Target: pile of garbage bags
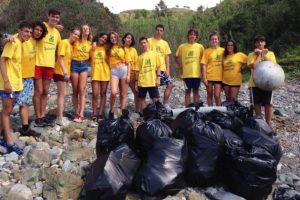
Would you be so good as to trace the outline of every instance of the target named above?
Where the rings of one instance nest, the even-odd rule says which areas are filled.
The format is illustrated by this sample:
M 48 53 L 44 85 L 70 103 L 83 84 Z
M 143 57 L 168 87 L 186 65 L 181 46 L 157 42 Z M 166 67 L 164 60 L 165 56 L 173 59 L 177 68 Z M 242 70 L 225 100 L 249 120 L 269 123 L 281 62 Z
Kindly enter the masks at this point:
M 192 107 L 182 112 L 173 120 L 171 112 L 164 108 L 160 102 L 147 105 L 143 112 L 144 120 L 135 131 L 129 119 L 129 112 L 124 112 L 120 118 L 112 120 L 104 120 L 99 123 L 96 148 L 97 159 L 92 165 L 86 180 L 85 187 L 87 199 L 125 199 L 126 193 L 130 190 L 149 196 L 165 196 L 175 194 L 186 186 L 199 187 L 207 187 L 222 182 L 229 191 L 247 199 L 262 199 L 269 195 L 272 189 L 272 185 L 276 179 L 276 168 L 282 154 L 279 142 L 272 136 L 276 134 L 261 118 L 252 117 L 250 109 L 236 102 L 222 103 L 227 109 L 227 113 L 216 110 L 204 114 L 196 111 L 198 107 Z

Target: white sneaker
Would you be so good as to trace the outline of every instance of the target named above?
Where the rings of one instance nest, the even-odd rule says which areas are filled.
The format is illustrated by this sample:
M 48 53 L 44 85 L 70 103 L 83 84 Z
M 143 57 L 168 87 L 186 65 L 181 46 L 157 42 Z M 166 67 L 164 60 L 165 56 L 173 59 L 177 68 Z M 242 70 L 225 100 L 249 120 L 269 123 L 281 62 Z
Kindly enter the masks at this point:
M 172 110 L 171 106 L 169 104 L 165 104 L 164 107 L 168 110 Z

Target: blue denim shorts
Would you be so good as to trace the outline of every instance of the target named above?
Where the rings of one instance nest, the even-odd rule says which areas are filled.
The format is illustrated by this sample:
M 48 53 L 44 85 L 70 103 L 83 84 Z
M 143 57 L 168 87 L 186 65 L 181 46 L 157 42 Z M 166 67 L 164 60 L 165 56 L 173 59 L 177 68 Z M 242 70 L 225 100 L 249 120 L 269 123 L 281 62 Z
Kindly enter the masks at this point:
M 27 104 L 30 104 L 32 101 L 32 99 L 34 91 L 34 83 L 32 78 L 27 78 L 23 79 L 23 90 L 20 94 L 17 100 L 16 104 L 20 106 Z
M 19 97 L 20 93 L 20 91 L 15 91 L 11 93 L 7 93 L 3 90 L 0 90 L 0 97 L 2 98 L 6 98 L 17 99 Z
M 88 61 L 80 61 L 72 60 L 71 63 L 71 72 L 73 73 L 77 73 L 88 72 L 88 71 L 90 64 Z
M 111 76 L 113 76 L 118 79 L 123 79 L 127 77 L 127 75 L 128 69 L 126 65 L 123 66 L 115 68 L 112 68 L 111 71 Z

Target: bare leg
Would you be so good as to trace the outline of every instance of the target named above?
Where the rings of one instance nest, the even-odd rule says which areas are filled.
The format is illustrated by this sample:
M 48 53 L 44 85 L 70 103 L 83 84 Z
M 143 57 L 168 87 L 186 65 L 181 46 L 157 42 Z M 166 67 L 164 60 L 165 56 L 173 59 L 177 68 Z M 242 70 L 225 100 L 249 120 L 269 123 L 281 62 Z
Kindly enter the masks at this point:
M 230 101 L 237 101 L 238 99 L 238 98 L 240 87 L 230 87 Z
M 200 101 L 199 90 L 197 87 L 196 89 L 192 89 L 193 93 L 193 99 L 194 103 L 199 103 Z
M 33 99 L 34 107 L 36 118 L 40 118 L 42 117 L 41 102 L 43 91 L 43 84 L 42 79 L 38 79 L 34 80 L 34 94 Z
M 207 102 L 208 106 L 213 106 L 213 100 L 212 102 L 213 94 L 213 83 L 212 82 L 208 82 L 208 85 L 206 86 L 207 94 Z
M 97 114 L 98 99 L 100 91 L 100 81 L 92 81 L 92 116 L 96 116 Z
M 103 115 L 104 107 L 105 109 L 106 100 L 106 96 L 108 84 L 110 82 L 106 81 L 101 81 L 100 84 L 100 105 L 99 114 L 102 115 Z
M 125 79 L 121 79 L 120 82 L 120 102 L 121 106 L 120 104 L 122 110 L 126 108 L 127 99 L 127 95 L 128 83 L 126 81 L 126 77 Z
M 267 104 L 269 105 L 265 105 L 265 118 L 266 122 L 270 125 L 270 123 L 272 119 L 272 104 Z
M 163 104 L 168 104 L 169 103 L 169 99 L 172 91 L 173 85 L 172 83 L 171 83 L 167 85 L 165 91 L 164 90 Z
M 111 88 L 110 103 L 110 112 L 113 112 L 114 110 L 114 106 L 117 92 L 119 84 L 119 79 L 113 76 L 111 76 L 110 83 Z
M 41 117 L 44 117 L 46 113 L 47 100 L 48 100 L 49 89 L 51 81 L 51 80 L 46 79 L 42 79 L 43 89 L 43 91 L 41 101 Z
M 28 105 L 24 104 L 25 105 L 20 106 L 19 110 L 19 114 L 21 119 L 21 124 L 24 125 L 28 125 L 29 123 L 29 109 Z
M 185 106 L 188 106 L 191 102 L 191 89 L 185 89 Z
M 84 112 L 86 101 L 85 97 L 86 89 L 87 80 L 88 74 L 87 72 L 81 72 L 79 75 L 79 82 L 78 89 L 80 104 L 79 114 L 82 118 L 84 116 Z
M 2 127 L 4 134 L 5 139 L 7 144 L 12 145 L 14 143 L 12 137 L 11 138 L 10 127 L 10 115 L 13 109 L 13 104 L 14 106 L 15 99 L 6 98 L 2 98 Z
M 79 74 L 77 73 L 72 73 L 71 75 L 72 91 L 73 89 L 72 98 L 73 107 L 75 115 L 79 114 L 78 113 L 78 90 Z
M 135 108 L 136 113 L 137 111 L 138 104 L 138 100 L 137 91 L 135 89 L 135 81 L 131 81 L 129 84 L 129 86 L 131 89 L 134 96 Z
M 214 87 L 214 95 L 216 106 L 221 106 L 221 91 L 222 89 L 221 84 L 215 83 L 213 87 Z
M 66 82 L 62 81 L 57 81 L 58 96 L 57 97 L 57 118 L 58 120 L 62 120 L 63 118 L 64 104 L 66 93 Z
M 231 95 L 230 90 L 230 86 L 226 85 L 225 86 L 224 84 L 223 89 L 225 93 L 226 101 L 231 101 L 231 96 L 230 93 Z

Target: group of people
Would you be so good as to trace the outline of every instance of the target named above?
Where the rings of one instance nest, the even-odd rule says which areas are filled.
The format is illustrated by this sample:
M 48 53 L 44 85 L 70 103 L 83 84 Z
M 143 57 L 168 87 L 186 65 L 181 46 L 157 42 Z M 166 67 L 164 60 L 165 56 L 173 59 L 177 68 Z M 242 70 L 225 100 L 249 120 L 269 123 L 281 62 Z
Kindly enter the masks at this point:
M 173 80 L 170 75 L 170 59 L 171 51 L 168 43 L 163 38 L 164 26 L 160 24 L 156 25 L 153 37 L 148 38 L 142 37 L 138 40 L 141 51 L 139 56 L 135 47 L 135 39 L 133 33 L 127 33 L 120 39 L 118 33 L 114 32 L 97 34 L 93 38 L 91 28 L 87 23 L 78 28 L 71 29 L 68 39 L 61 39 L 60 32 L 64 28 L 60 24 L 60 11 L 53 9 L 49 9 L 47 22 L 36 22 L 31 24 L 26 22 L 20 23 L 18 33 L 7 38 L 1 57 L 0 94 L 2 105 L 0 133 L 5 137 L 0 140 L 0 145 L 6 147 L 9 152 L 14 151 L 21 155 L 23 150 L 14 143 L 10 133 L 10 115 L 15 104 L 19 105 L 22 125 L 20 133 L 26 136 L 40 136 L 29 129 L 29 104 L 33 98 L 35 114 L 35 126 L 47 126 L 51 122 L 45 116 L 50 83 L 53 78 L 57 85 L 57 117 L 55 123 L 60 126 L 64 125 L 63 112 L 68 80 L 72 82 L 72 100 L 74 113 L 73 122 L 81 123 L 84 119 L 85 99 L 89 67 L 91 67 L 92 93 L 92 120 L 96 121 L 104 119 L 104 111 L 108 86 L 111 90 L 109 102 L 109 118 L 114 118 L 116 96 L 119 90 L 120 106 L 123 112 L 127 104 L 127 90 L 129 85 L 134 96 L 135 112 L 140 113 L 145 106 L 147 92 L 153 102 L 160 101 L 159 86 L 166 85 L 162 100 L 166 108 L 171 110 L 169 100 L 173 86 Z M 187 42 L 179 46 L 175 55 L 175 61 L 180 70 L 180 77 L 184 80 L 185 90 L 185 105 L 188 106 L 192 102 L 196 103 L 200 102 L 199 91 L 201 79 L 206 88 L 208 106 L 212 106 L 214 101 L 216 106 L 221 106 L 221 91 L 224 89 L 227 101 L 236 101 L 242 81 L 241 69 L 243 65 L 247 65 L 254 69 L 257 64 L 263 60 L 269 60 L 276 62 L 274 54 L 265 47 L 266 43 L 264 38 L 261 34 L 255 38 L 255 50 L 247 56 L 237 50 L 235 40 L 228 40 L 224 48 L 220 47 L 219 35 L 214 32 L 209 36 L 210 46 L 206 49 L 198 42 L 198 30 L 190 29 L 187 34 Z M 272 92 L 263 91 L 256 87 L 251 76 L 250 84 L 256 114 L 261 116 L 261 105 L 265 106 L 266 121 L 270 123 L 272 112 Z M 100 97 L 100 104 L 98 109 L 99 95 Z M 193 101 L 190 99 L 193 94 Z

